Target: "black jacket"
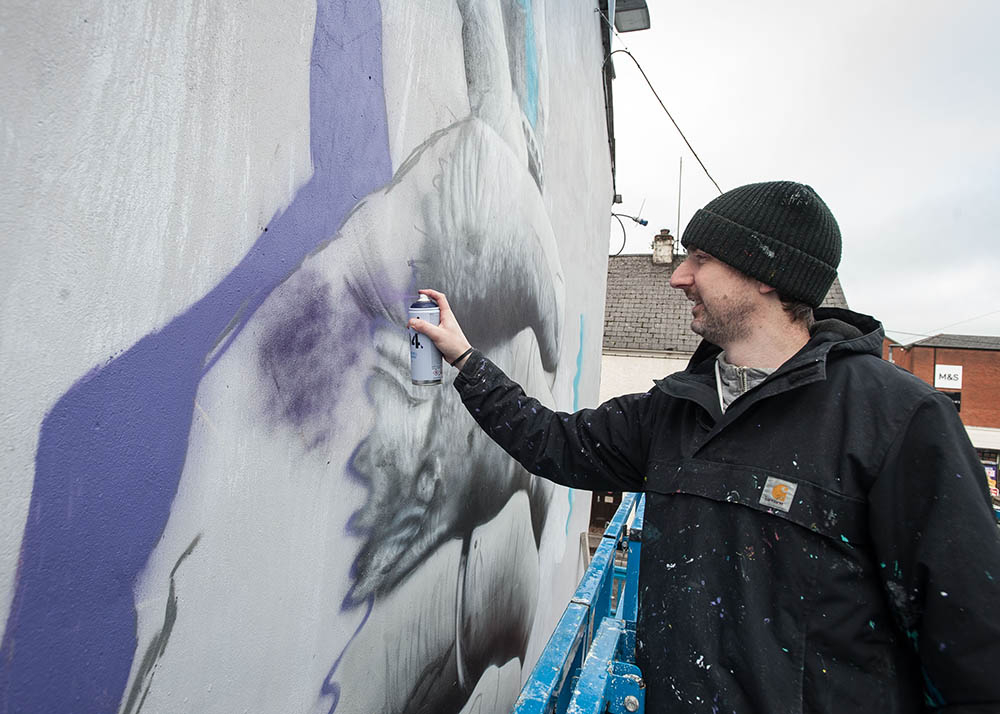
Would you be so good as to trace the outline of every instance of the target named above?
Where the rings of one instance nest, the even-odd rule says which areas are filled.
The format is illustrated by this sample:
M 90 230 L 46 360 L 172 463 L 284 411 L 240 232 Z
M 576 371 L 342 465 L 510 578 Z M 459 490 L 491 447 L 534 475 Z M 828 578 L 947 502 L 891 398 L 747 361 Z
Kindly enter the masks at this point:
M 703 342 L 684 372 L 662 379 L 648 393 L 621 397 L 573 415 L 549 411 L 532 399 L 481 354 L 474 353 L 454 383 L 468 409 L 489 435 L 532 473 L 579 489 L 645 491 L 647 496 L 641 560 L 637 660 L 647 683 L 647 712 L 866 712 L 889 714 L 939 708 L 949 712 L 1000 712 L 1000 599 L 1000 538 L 986 489 L 984 473 L 951 401 L 913 376 L 880 359 L 882 329 L 875 320 L 845 310 L 817 310 L 818 323 L 807 346 L 722 414 L 712 371 L 718 348 Z

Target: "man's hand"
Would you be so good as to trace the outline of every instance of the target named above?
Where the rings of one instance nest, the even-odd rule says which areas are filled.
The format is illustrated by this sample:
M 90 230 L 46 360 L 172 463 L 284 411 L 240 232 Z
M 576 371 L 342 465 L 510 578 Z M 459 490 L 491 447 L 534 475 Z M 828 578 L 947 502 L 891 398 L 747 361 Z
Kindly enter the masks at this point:
M 423 289 L 418 292 L 426 295 L 436 302 L 440 310 L 440 324 L 436 326 L 419 318 L 410 319 L 408 323 L 409 327 L 431 339 L 446 361 L 460 370 L 468 357 L 463 357 L 459 363 L 453 362 L 468 351 L 471 347 L 451 309 L 444 294 L 430 289 Z

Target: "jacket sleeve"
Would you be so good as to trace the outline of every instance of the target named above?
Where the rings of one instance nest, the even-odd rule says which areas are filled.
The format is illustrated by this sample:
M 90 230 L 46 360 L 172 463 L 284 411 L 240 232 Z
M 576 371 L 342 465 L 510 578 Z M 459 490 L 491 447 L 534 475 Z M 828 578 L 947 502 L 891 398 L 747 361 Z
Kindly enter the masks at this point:
M 924 677 L 926 703 L 933 709 L 950 713 L 1000 711 L 1000 678 L 996 673 L 996 663 L 1000 661 L 1000 619 L 995 608 L 1000 607 L 1000 534 L 987 491 L 984 470 L 949 399 L 937 392 L 922 397 L 890 448 L 869 497 L 871 529 L 875 552 L 890 606 L 899 627 L 918 654 Z
M 639 394 L 613 399 L 594 409 L 587 409 L 571 414 L 553 411 L 529 396 L 498 367 L 478 351 L 474 351 L 455 380 L 455 386 L 470 414 L 491 438 L 531 473 L 565 486 L 588 490 L 636 491 L 642 489 L 649 442 L 648 415 L 652 394 Z

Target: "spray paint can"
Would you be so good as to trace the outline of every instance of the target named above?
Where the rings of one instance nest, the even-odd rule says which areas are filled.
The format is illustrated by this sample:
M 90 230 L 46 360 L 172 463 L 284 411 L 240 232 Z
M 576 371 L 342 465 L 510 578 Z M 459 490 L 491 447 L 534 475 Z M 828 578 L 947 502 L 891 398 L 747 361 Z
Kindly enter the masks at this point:
M 410 328 L 409 333 L 411 368 L 411 380 L 414 385 L 433 385 L 440 384 L 442 380 L 442 356 L 440 352 L 430 339 Z M 409 306 L 409 318 L 420 318 L 431 324 L 436 325 L 440 324 L 440 310 L 437 304 L 425 295 L 420 295 L 419 299 Z

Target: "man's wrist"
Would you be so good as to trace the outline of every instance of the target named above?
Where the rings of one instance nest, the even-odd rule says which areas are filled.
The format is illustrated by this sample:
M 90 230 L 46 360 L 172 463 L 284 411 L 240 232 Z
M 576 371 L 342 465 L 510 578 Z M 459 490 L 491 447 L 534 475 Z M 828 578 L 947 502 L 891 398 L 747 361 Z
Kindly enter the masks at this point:
M 465 363 L 468 359 L 471 354 L 475 349 L 471 346 L 450 363 L 455 367 L 460 370 L 461 370 Z

